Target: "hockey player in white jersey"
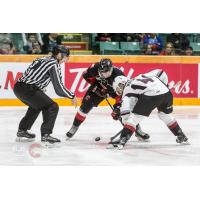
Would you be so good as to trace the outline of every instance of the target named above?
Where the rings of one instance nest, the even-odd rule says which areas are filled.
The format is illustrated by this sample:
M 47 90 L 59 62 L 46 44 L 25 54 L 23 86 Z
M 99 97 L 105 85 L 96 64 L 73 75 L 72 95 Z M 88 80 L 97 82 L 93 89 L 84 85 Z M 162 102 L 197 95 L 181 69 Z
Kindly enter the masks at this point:
M 120 138 L 116 140 L 110 142 L 111 145 L 120 149 L 124 147 L 124 146 L 131 136 L 135 131 L 136 125 L 141 122 L 144 118 L 149 116 L 152 111 L 156 108 L 158 109 L 158 115 L 161 120 L 165 123 L 173 134 L 177 137 L 176 142 L 179 143 L 187 142 L 188 139 L 182 131 L 175 118 L 171 114 L 173 110 L 173 96 L 168 87 L 167 86 L 168 81 L 167 76 L 163 75 L 160 79 L 155 75 L 156 71 L 145 74 L 142 74 L 138 76 L 131 80 L 123 76 L 116 77 L 113 83 L 113 87 L 118 95 L 122 96 L 122 102 L 120 112 L 124 126 L 121 132 Z
M 168 77 L 165 71 L 161 69 L 156 69 L 154 70 L 153 70 L 147 73 L 143 74 L 144 75 L 149 77 L 149 78 L 153 77 L 157 77 L 158 78 L 167 86 L 168 86 Z M 118 105 L 114 107 L 114 109 L 113 113 L 115 113 L 115 120 L 121 120 L 121 116 L 120 111 L 121 101 L 117 104 Z M 111 140 L 115 139 L 116 138 L 120 135 L 120 132 L 118 133 L 112 137 L 111 136 Z M 132 101 L 131 106 L 131 108 L 130 109 L 134 107 L 136 103 L 136 101 Z M 149 138 L 145 140 L 143 139 L 139 139 L 141 138 L 137 137 L 139 141 L 144 141 L 148 142 L 149 140 Z M 135 136 L 137 133 L 138 132 L 135 132 Z
M 146 76 L 150 78 L 155 77 L 159 78 L 165 85 L 168 85 L 168 77 L 165 71 L 161 69 L 156 69 L 154 70 L 153 70 L 149 72 L 144 74 Z

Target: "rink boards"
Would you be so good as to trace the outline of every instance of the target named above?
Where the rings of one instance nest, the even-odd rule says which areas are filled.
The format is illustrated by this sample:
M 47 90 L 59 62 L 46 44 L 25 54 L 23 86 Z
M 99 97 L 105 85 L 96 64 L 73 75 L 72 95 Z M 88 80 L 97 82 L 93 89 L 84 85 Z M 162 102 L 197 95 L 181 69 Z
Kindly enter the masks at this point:
M 145 73 L 154 69 L 164 69 L 168 75 L 169 81 L 169 86 L 174 88 L 172 90 L 174 97 L 174 105 L 200 105 L 200 90 L 199 71 L 200 57 L 196 56 L 191 57 L 179 56 L 175 56 L 171 57 L 167 56 L 101 56 L 89 56 L 71 56 L 69 63 L 63 64 L 62 69 L 63 81 L 68 89 L 69 89 L 75 93 L 79 100 L 79 104 L 89 85 L 82 77 L 83 72 L 94 63 L 98 61 L 103 57 L 108 57 L 112 59 L 114 65 L 124 71 L 127 76 L 131 78 L 141 73 Z M 24 104 L 17 100 L 13 92 L 14 84 L 31 62 L 31 61 L 39 56 L 32 55 L 0 55 L 0 106 L 20 106 Z M 65 105 L 70 106 L 71 104 L 70 100 L 61 98 L 56 95 L 51 84 L 47 89 L 47 94 L 54 99 L 61 105 Z M 100 105 L 106 105 L 105 101 Z M 112 104 L 115 101 L 111 100 Z

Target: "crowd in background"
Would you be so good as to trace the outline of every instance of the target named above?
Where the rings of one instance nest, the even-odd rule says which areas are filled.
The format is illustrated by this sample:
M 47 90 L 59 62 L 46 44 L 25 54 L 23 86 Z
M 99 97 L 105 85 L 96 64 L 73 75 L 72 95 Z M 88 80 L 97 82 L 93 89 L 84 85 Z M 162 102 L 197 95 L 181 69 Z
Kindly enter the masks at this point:
M 56 33 L 46 33 L 41 35 L 40 33 L 22 33 L 21 36 L 23 43 L 23 50 L 17 49 L 14 44 L 14 42 L 12 39 L 12 34 L 6 33 L 0 33 L 0 54 L 22 54 L 20 53 L 27 54 L 50 54 L 52 51 L 54 46 L 59 45 L 62 43 L 60 36 Z
M 163 41 L 159 34 L 153 33 L 97 33 L 94 41 L 107 42 L 139 42 L 144 55 L 189 55 L 187 56 L 193 55 L 193 49 L 190 45 L 190 41 L 185 34 L 179 33 L 172 33 L 167 35 L 166 41 Z M 0 54 L 50 54 L 54 46 L 57 45 L 62 44 L 62 38 L 59 34 L 55 33 L 47 33 L 43 34 L 37 33 L 21 33 L 23 45 L 23 50 L 16 49 L 17 48 L 12 40 L 12 34 L 8 33 L 0 33 Z
M 146 55 L 193 55 L 193 49 L 190 45 L 190 42 L 186 35 L 181 33 L 174 33 L 168 34 L 165 43 L 159 35 L 160 34 L 152 33 L 98 33 L 96 39 L 96 41 L 102 41 L 123 42 L 139 42 L 143 50 L 143 54 Z

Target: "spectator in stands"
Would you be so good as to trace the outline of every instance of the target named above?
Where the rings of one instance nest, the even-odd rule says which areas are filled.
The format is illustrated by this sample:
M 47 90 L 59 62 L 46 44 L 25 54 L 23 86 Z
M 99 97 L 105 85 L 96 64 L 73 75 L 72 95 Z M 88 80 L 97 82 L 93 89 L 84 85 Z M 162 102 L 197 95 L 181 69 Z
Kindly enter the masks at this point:
M 147 45 L 147 46 L 144 53 L 146 55 L 152 55 L 152 49 L 151 45 Z
M 1 33 L 0 36 L 0 54 L 15 54 L 16 52 L 16 48 L 15 48 L 11 39 L 11 37 L 9 33 Z
M 16 52 L 16 50 L 12 43 L 5 43 L 1 45 L 0 54 L 15 54 Z
M 43 41 L 42 52 L 44 54 L 51 54 L 53 50 L 54 47 L 58 45 L 61 45 L 62 41 L 60 36 L 56 33 L 47 33 L 49 34 L 44 34 L 43 39 L 42 37 Z
M 175 50 L 173 44 L 174 43 L 169 42 L 167 43 L 166 44 L 165 48 L 160 54 L 160 55 L 164 55 L 168 56 L 175 55 Z
M 111 41 L 111 37 L 109 33 L 97 33 L 97 37 L 94 39 L 97 41 Z
M 143 42 L 144 34 L 140 33 L 124 33 L 122 36 L 123 39 L 124 37 L 124 41 L 131 42 Z
M 184 52 L 185 50 L 189 45 L 189 43 L 190 43 L 188 39 L 184 34 L 178 33 L 173 33 L 167 36 L 167 42 L 171 42 L 174 46 L 175 49 L 177 53 L 181 54 L 183 50 Z
M 158 55 L 162 49 L 162 41 L 159 35 L 158 35 L 154 33 L 148 33 L 150 34 L 146 34 L 144 37 L 143 42 L 144 49 L 147 49 L 147 46 L 150 45 L 152 50 L 152 54 L 154 55 Z
M 32 43 L 32 49 L 31 54 L 41 54 L 42 52 L 41 46 L 39 42 L 37 41 L 36 41 Z
M 23 47 L 27 54 L 39 54 L 41 53 L 41 44 L 39 41 L 38 37 L 36 36 L 39 34 L 33 33 L 29 33 L 28 32 L 27 37 L 26 39 L 26 35 L 27 34 L 23 33 L 22 34 L 24 45 Z M 35 44 L 35 46 L 37 46 L 37 47 L 34 47 L 33 48 L 33 44 Z M 40 47 L 38 51 L 38 46 L 36 45 L 39 45 Z
M 193 56 L 193 48 L 190 46 L 186 48 L 185 53 L 186 56 Z
M 135 36 L 137 36 L 133 33 L 125 33 L 124 36 L 125 41 L 128 42 L 134 42 L 135 40 Z
M 0 41 L 1 43 L 6 42 L 11 42 L 11 34 L 9 33 L 0 33 Z

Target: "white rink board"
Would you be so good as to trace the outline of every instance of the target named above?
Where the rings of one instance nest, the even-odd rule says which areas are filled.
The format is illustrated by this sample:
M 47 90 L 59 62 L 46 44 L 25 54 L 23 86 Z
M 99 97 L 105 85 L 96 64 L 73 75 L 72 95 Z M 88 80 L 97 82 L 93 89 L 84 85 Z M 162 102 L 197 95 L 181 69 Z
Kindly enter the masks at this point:
M 0 107 L 0 128 L 1 132 L 0 137 L 0 165 L 44 165 L 93 166 L 118 166 L 141 165 L 200 165 L 200 136 L 199 131 L 200 107 L 175 107 L 174 114 L 183 130 L 188 137 L 191 145 L 180 145 L 175 142 L 175 138 L 165 126 L 157 117 L 156 112 L 153 112 L 150 118 L 147 119 L 142 122 L 142 128 L 151 135 L 151 142 L 147 143 L 138 142 L 134 136 L 123 151 L 106 149 L 106 144 L 109 138 L 119 131 L 121 128 L 120 122 L 114 122 L 110 116 L 110 109 L 106 107 L 97 108 L 92 111 L 73 139 L 69 141 L 65 141 L 65 133 L 70 127 L 76 111 L 73 107 L 61 107 L 59 112 L 54 131 L 54 136 L 61 138 L 62 142 L 60 146 L 48 149 L 40 148 L 40 135 L 39 133 L 42 120 L 41 115 L 37 120 L 32 130 L 37 134 L 37 138 L 35 142 L 29 143 L 15 143 L 16 132 L 20 119 L 24 114 L 26 110 L 26 107 Z M 93 140 L 96 136 L 100 136 L 103 139 L 98 143 Z

